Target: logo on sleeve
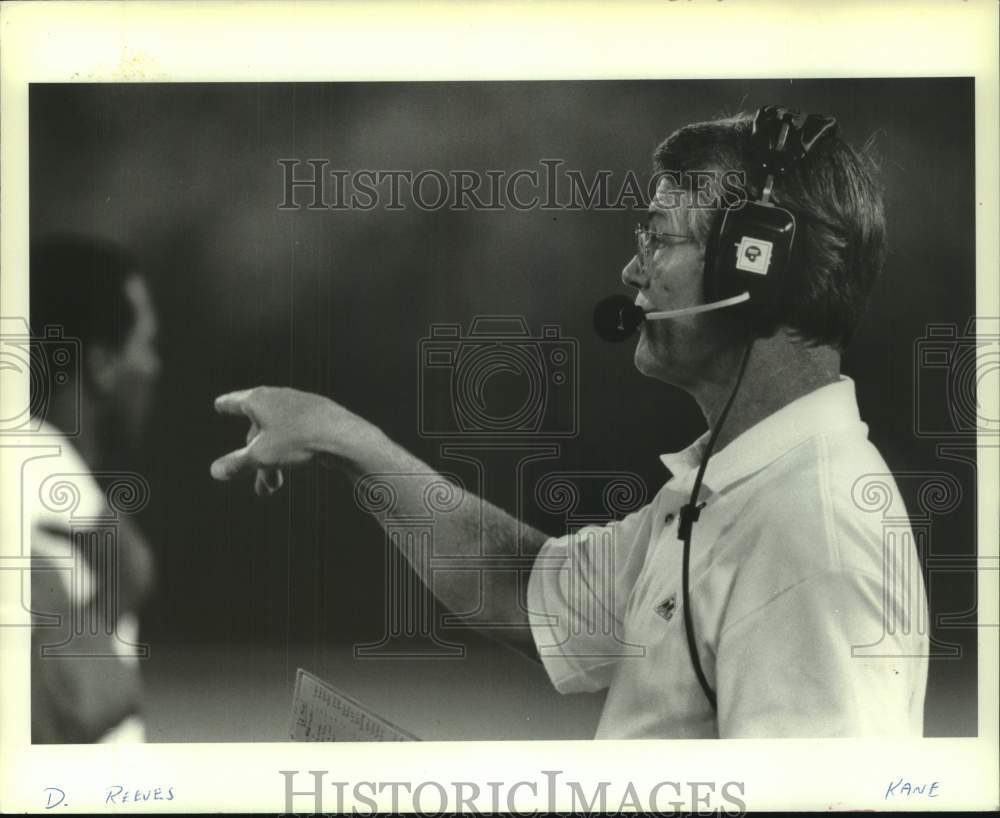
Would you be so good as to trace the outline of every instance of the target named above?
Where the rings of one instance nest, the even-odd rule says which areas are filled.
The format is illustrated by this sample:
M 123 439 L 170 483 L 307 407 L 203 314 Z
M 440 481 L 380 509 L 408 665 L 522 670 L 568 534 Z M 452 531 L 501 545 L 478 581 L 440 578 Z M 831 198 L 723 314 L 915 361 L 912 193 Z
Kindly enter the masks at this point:
M 676 592 L 662 602 L 654 609 L 656 613 L 668 622 L 672 619 L 676 608 Z

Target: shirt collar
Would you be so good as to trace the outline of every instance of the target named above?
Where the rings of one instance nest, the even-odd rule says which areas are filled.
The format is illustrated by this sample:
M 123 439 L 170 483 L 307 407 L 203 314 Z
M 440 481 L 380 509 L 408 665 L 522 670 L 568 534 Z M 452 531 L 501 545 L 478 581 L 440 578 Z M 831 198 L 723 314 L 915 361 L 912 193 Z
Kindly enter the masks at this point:
M 820 434 L 854 427 L 860 434 L 867 435 L 867 427 L 859 417 L 853 379 L 841 375 L 837 381 L 817 389 L 784 406 L 741 434 L 722 449 L 711 456 L 702 485 L 711 493 L 720 492 L 737 481 L 760 470 L 804 441 Z M 710 432 L 706 432 L 689 446 L 678 452 L 660 455 L 660 460 L 673 475 L 667 483 L 673 491 L 691 491 Z

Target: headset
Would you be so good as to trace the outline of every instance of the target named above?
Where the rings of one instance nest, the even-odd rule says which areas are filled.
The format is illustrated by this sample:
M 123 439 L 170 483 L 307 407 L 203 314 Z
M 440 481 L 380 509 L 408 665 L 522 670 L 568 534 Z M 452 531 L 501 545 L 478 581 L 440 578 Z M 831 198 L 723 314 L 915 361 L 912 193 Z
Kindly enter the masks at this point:
M 775 182 L 795 164 L 800 163 L 819 141 L 836 134 L 839 126 L 833 117 L 802 113 L 778 106 L 768 106 L 757 110 L 752 126 L 747 189 L 758 194 L 752 200 L 741 201 L 721 211 L 707 240 L 704 276 L 706 302 L 720 302 L 743 293 L 748 295 L 747 304 L 739 309 L 763 321 L 773 320 L 777 315 L 783 293 L 786 289 L 796 233 L 796 217 L 791 211 L 771 201 Z
M 837 122 L 833 117 L 803 114 L 782 107 L 768 106 L 757 111 L 753 121 L 750 189 L 760 191 L 755 199 L 724 209 L 714 224 L 707 244 L 704 276 L 706 305 L 733 306 L 742 311 L 757 325 L 774 322 L 779 313 L 782 293 L 787 284 L 796 232 L 796 217 L 791 211 L 771 201 L 775 181 L 810 152 L 817 142 L 837 133 Z M 713 710 L 717 712 L 717 698 L 705 675 L 697 648 L 690 602 L 689 579 L 690 557 L 693 528 L 705 504 L 697 501 L 710 456 L 743 380 L 754 339 L 752 334 L 745 349 L 734 385 L 721 414 L 708 439 L 688 502 L 679 510 L 678 537 L 683 543 L 682 570 L 683 613 L 688 650 L 696 677 Z
M 802 113 L 778 106 L 766 106 L 757 111 L 752 124 L 747 180 L 748 197 L 723 208 L 714 221 L 706 243 L 704 271 L 704 303 L 679 309 L 646 312 L 625 295 L 617 294 L 602 299 L 595 307 L 593 318 L 595 331 L 606 341 L 619 342 L 629 338 L 642 321 L 667 319 L 726 308 L 737 308 L 757 335 L 765 335 L 775 330 L 789 276 L 796 233 L 796 218 L 792 211 L 771 201 L 775 183 L 790 167 L 802 160 L 819 141 L 835 134 L 839 126 L 833 117 Z

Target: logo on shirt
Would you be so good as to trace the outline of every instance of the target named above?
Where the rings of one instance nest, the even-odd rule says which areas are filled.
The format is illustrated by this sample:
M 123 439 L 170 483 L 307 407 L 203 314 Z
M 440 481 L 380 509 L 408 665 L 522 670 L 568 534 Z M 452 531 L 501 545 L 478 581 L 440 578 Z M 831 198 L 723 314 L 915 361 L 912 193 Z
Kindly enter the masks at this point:
M 672 594 L 654 609 L 656 613 L 668 622 L 672 619 L 676 608 L 676 593 Z

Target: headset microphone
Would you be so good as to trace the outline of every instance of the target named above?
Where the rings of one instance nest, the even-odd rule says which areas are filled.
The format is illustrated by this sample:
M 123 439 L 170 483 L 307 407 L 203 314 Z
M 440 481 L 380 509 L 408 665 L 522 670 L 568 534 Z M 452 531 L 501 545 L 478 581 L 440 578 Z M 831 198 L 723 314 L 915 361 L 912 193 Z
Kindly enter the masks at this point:
M 622 342 L 631 336 L 645 317 L 645 311 L 625 295 L 618 294 L 606 297 L 599 302 L 594 309 L 593 320 L 594 327 L 599 337 L 608 342 Z
M 750 299 L 750 293 L 745 291 L 737 295 L 700 305 L 672 310 L 646 312 L 625 295 L 612 295 L 601 300 L 595 307 L 593 319 L 595 331 L 604 340 L 610 342 L 620 342 L 629 338 L 644 320 L 662 320 L 720 309 L 742 303 Z

